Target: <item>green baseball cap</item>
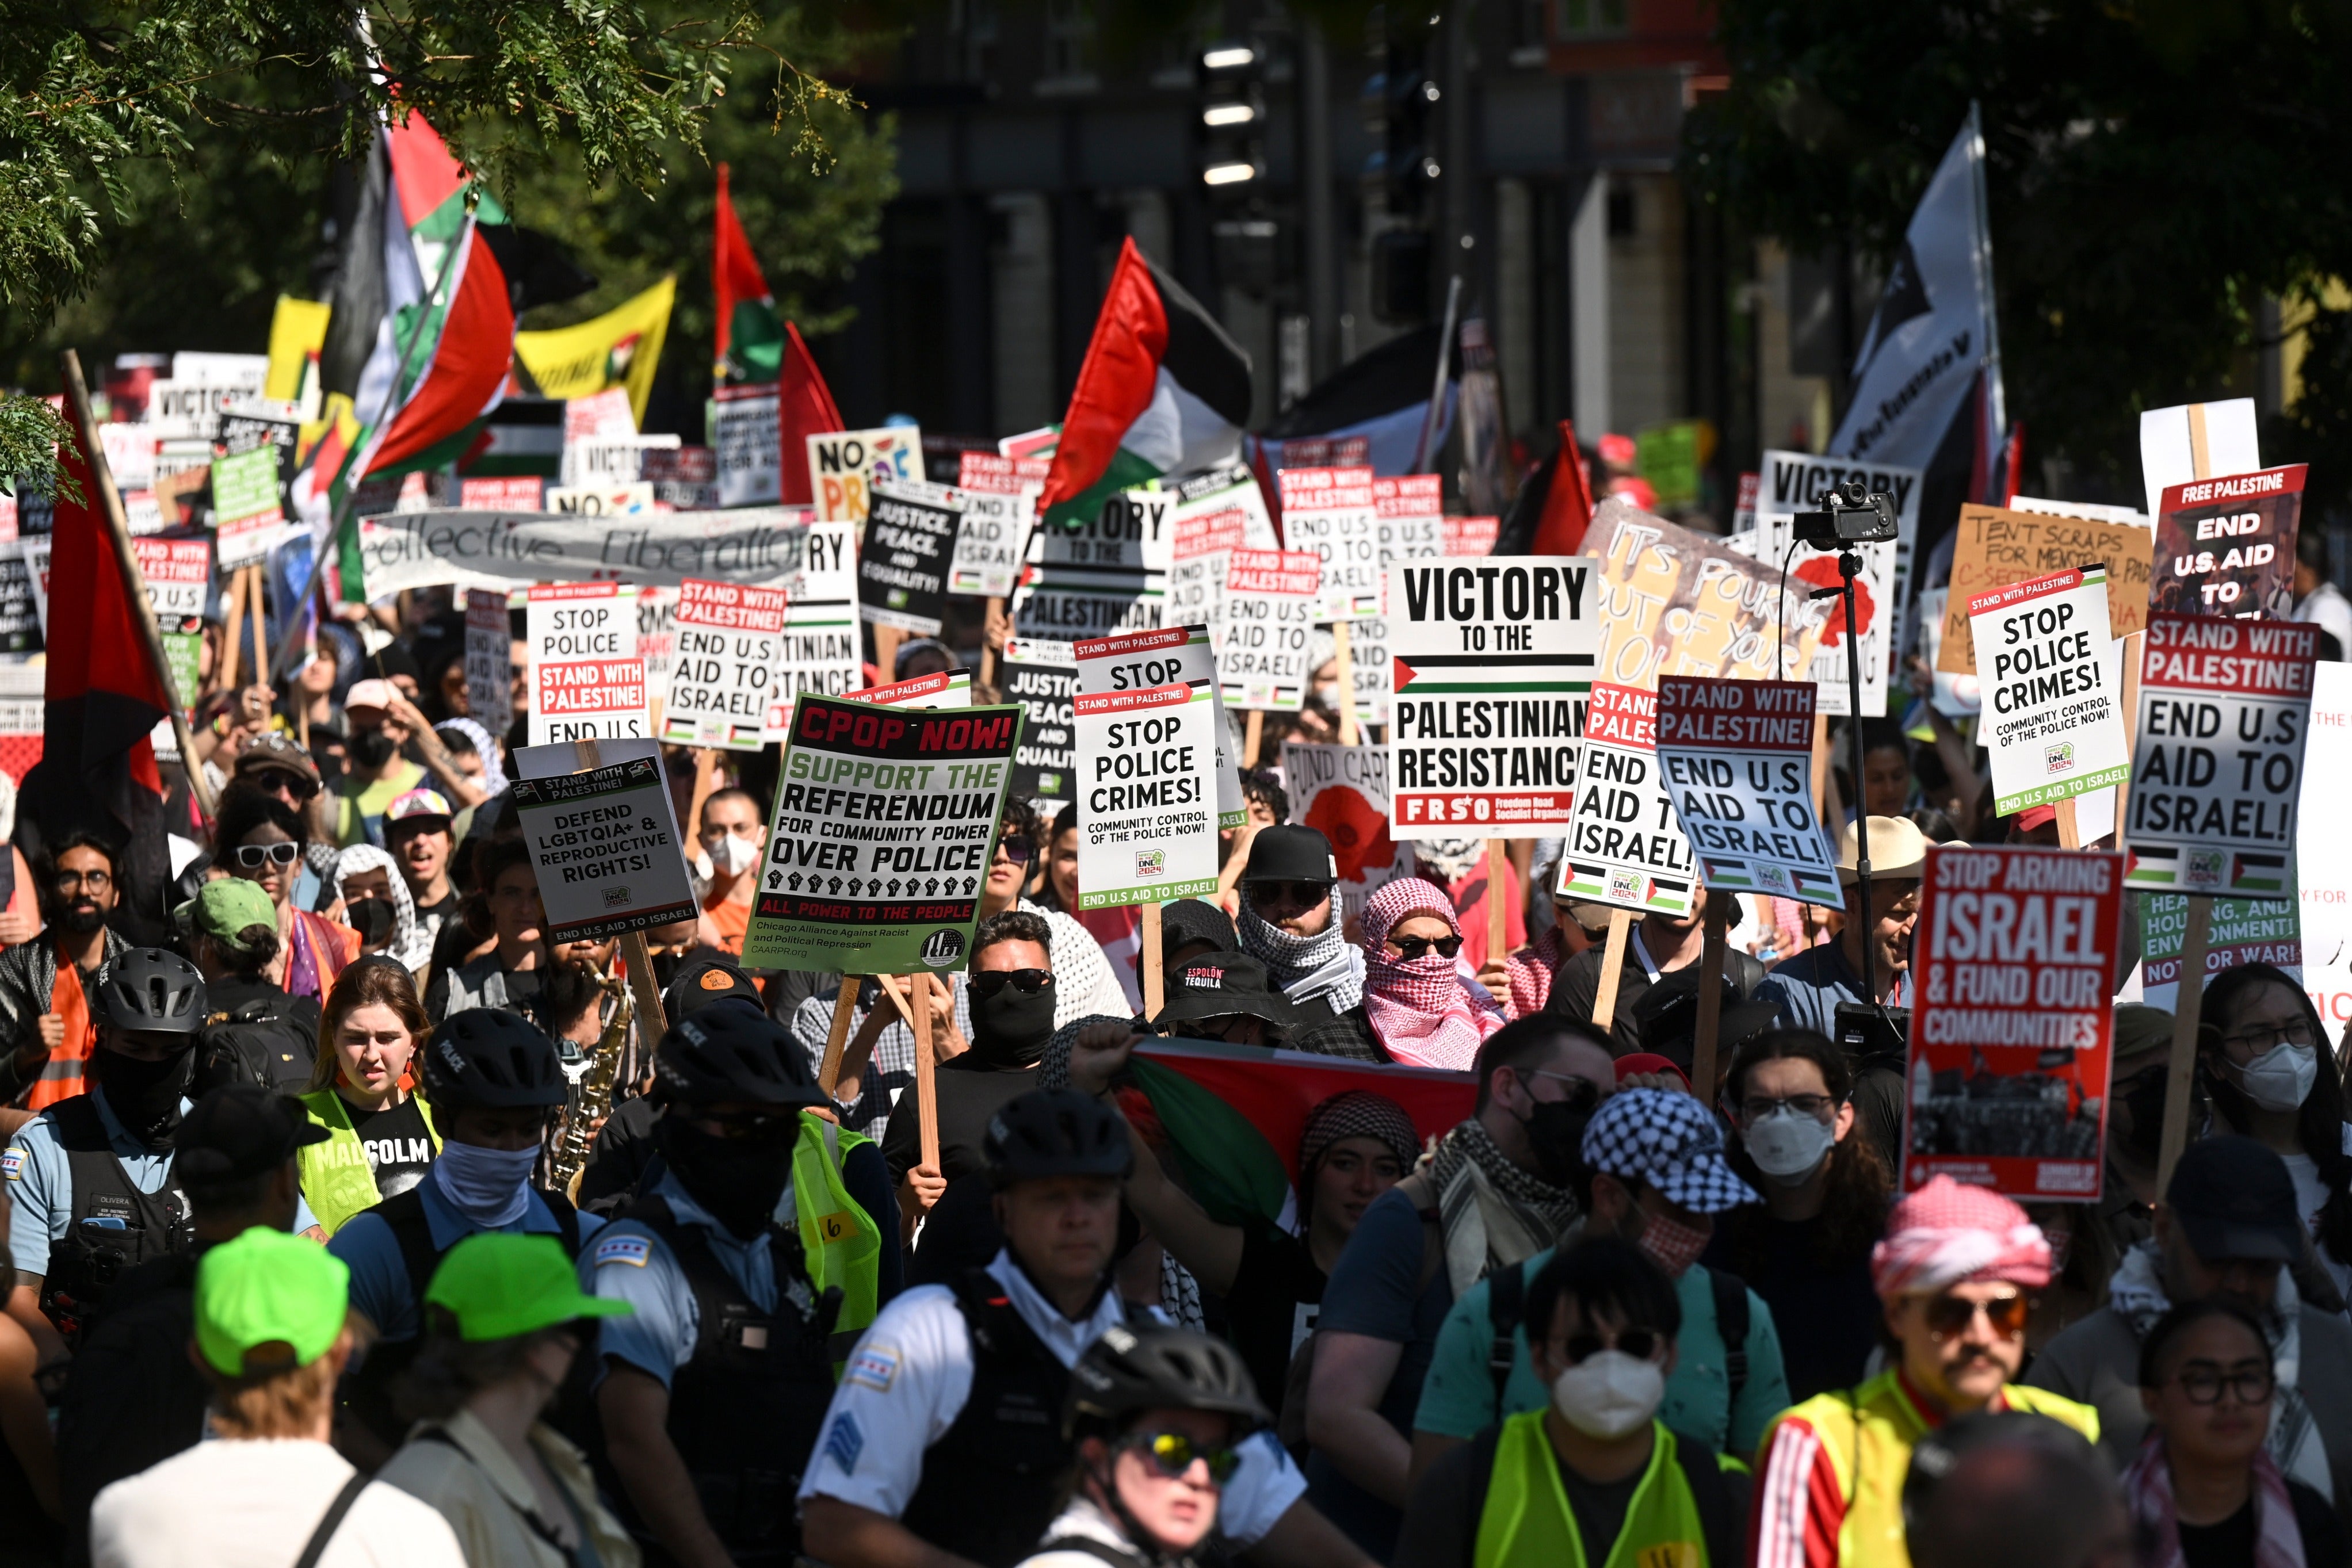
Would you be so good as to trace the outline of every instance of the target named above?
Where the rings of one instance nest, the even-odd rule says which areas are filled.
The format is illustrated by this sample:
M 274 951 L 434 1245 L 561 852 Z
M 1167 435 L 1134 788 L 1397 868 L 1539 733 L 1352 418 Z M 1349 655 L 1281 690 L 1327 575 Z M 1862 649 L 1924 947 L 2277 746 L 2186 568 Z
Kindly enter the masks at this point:
M 246 929 L 257 925 L 276 929 L 278 918 L 276 905 L 257 883 L 237 877 L 222 877 L 205 883 L 194 900 L 192 919 L 195 932 L 215 940 L 234 942 Z
M 252 1352 L 273 1343 L 291 1347 L 295 1365 L 309 1364 L 328 1351 L 344 1329 L 348 1312 L 349 1268 L 317 1242 L 264 1227 L 256 1227 L 207 1250 L 199 1260 L 194 1293 L 194 1336 L 206 1362 L 224 1376 L 244 1376 Z
M 627 1302 L 592 1296 L 581 1291 L 573 1264 L 553 1236 L 478 1231 L 455 1245 L 434 1272 L 425 1301 L 451 1313 L 457 1321 L 460 1337 L 468 1343 L 508 1339 L 583 1319 L 632 1314 L 635 1309 Z

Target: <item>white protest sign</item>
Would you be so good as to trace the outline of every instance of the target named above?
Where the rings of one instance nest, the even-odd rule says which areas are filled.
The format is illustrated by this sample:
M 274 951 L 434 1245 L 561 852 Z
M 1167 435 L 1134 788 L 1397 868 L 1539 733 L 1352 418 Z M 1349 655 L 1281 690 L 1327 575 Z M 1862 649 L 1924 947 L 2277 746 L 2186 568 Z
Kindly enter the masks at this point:
M 1146 486 L 1108 497 L 1096 514 L 1075 530 L 1055 527 L 1039 530 L 1040 560 L 1012 610 L 1015 632 L 1022 636 L 1064 641 L 1161 625 L 1173 545 L 1174 493 Z
M 722 386 L 715 389 L 711 439 L 715 453 L 719 507 L 775 503 L 781 499 L 782 454 L 779 392 L 775 383 Z
M 1456 553 L 1447 549 L 1442 476 L 1433 474 L 1374 478 L 1370 485 L 1381 566 L 1393 560 L 1434 558 Z M 1460 554 L 1475 554 L 1486 551 L 1464 551 Z
M 612 582 L 533 586 L 529 594 L 526 618 L 530 653 L 530 733 L 535 744 L 588 739 L 649 738 L 649 695 L 643 660 L 637 654 L 635 594 Z
M 552 486 L 545 491 L 544 502 L 547 511 L 592 517 L 616 517 L 651 514 L 656 510 L 653 486 L 649 482 L 635 481 L 601 486 Z
M 863 680 L 861 632 L 857 613 L 854 543 L 858 527 L 849 523 L 820 523 L 809 528 L 801 568 L 787 586 L 788 606 L 775 691 L 772 695 L 764 738 L 772 741 L 783 738 L 794 699 L 803 693 L 842 697 L 857 687 Z
M 787 609 L 784 591 L 690 579 L 681 588 L 676 613 L 675 638 L 660 739 L 673 744 L 755 751 L 761 748 Z
M 547 919 L 546 938 L 551 943 L 598 939 L 693 920 L 698 913 L 670 795 L 653 740 L 602 741 L 597 767 L 578 772 L 578 748 L 566 743 L 519 748 L 513 801 L 532 860 Z
M 1125 907 L 1213 893 L 1217 880 L 1219 713 L 1204 629 L 1175 628 L 1081 641 L 1073 647 L 1081 683 L 1075 711 L 1080 786 L 1077 793 L 1078 873 L 1081 909 Z M 1197 640 L 1199 654 L 1186 657 Z
M 1681 919 L 1695 904 L 1695 858 L 1664 786 L 1656 749 L 1657 697 L 1654 693 L 1597 681 L 1591 689 L 1582 740 L 1574 817 L 1559 863 L 1557 894 L 1562 898 Z
M 210 588 L 212 547 L 209 539 L 136 538 L 131 543 L 146 587 L 151 609 L 163 631 L 178 631 L 177 622 L 202 616 Z
M 44 532 L 22 536 L 16 547 L 25 564 L 40 628 L 46 641 L 48 614 L 48 594 L 51 573 L 53 533 Z
M 1988 714 L 1977 736 L 1989 748 L 1997 815 L 2009 816 L 2028 808 L 2112 787 L 2130 777 L 2119 686 L 2109 683 L 2114 643 L 2108 632 L 2106 573 L 2102 566 L 2060 572 L 1975 595 L 1969 602 L 1970 626 Z
M 2203 476 L 2240 475 L 2260 470 L 2257 408 L 2252 398 L 2237 399 L 2144 411 L 2140 417 L 2140 443 L 2147 519 L 2160 515 L 2163 491 Z
M 1769 449 L 1763 453 L 1752 542 L 1757 558 L 1779 569 L 1794 538 L 1794 515 L 1814 509 L 1820 495 L 1850 480 L 1861 480 L 1871 493 L 1889 495 L 1897 508 L 1898 541 L 1858 547 L 1864 570 L 1854 585 L 1856 613 L 1862 628 L 1860 667 L 1864 716 L 1885 715 L 1893 642 L 1901 616 L 1922 496 L 1921 475 L 1916 468 Z M 1843 717 L 1850 700 L 1843 603 L 1833 609 L 1817 643 L 1810 673 L 1819 691 L 1819 712 Z M 1791 591 L 1801 580 L 1815 590 L 1840 586 L 1837 554 L 1799 546 L 1789 567 Z
M 681 438 L 674 434 L 653 435 L 633 435 L 565 444 L 562 456 L 559 476 L 562 486 L 589 491 L 615 488 L 646 481 L 647 455 L 656 452 L 675 452 L 682 446 Z
M 1838 909 L 1845 908 L 1835 858 L 1815 810 L 1810 779 L 1815 688 L 1810 681 L 1766 681 L 1665 675 L 1659 682 L 1656 745 L 1662 777 L 1685 835 L 1698 856 L 1702 878 L 1708 889 L 1769 894 Z
M 1002 457 L 984 453 L 964 452 L 960 456 L 959 487 L 963 497 L 962 526 L 957 537 L 948 587 L 950 593 L 1007 599 L 1013 591 L 1028 535 L 1035 521 L 1034 505 L 1051 466 L 1049 462 Z
M 614 386 L 586 396 L 565 400 L 562 413 L 562 442 L 566 445 L 632 438 L 638 433 L 633 404 L 625 386 Z
M 1398 874 L 1412 874 L 1410 845 L 1401 847 L 1389 833 L 1388 748 L 1381 745 L 1353 746 L 1286 741 L 1282 747 L 1283 774 L 1291 807 L 1291 820 L 1321 831 L 1329 843 L 1339 880 L 1333 891 L 1342 923 L 1360 917 L 1369 894 Z
M 1285 552 L 1240 549 L 1228 552 L 1224 639 L 1215 656 L 1222 701 L 1238 708 L 1296 712 L 1301 708 L 1312 671 L 1307 667 L 1320 580 L 1320 559 L 1309 551 Z
M 905 484 L 925 480 L 919 428 L 911 425 L 808 435 L 804 442 L 817 521 L 864 523 L 869 508 L 872 486 L 877 483 Z
M 2352 817 L 2333 796 L 2352 775 L 2352 664 L 2322 660 L 2315 666 L 2300 800 L 2301 828 L 2296 847 L 2302 967 L 2305 988 L 2337 1040 L 2352 1019 Z
M 510 618 L 508 595 L 504 590 L 465 589 L 466 639 L 465 665 L 467 701 L 471 715 L 495 736 L 504 736 L 513 722 Z
M 1213 649 L 1222 655 L 1224 635 L 1224 601 L 1232 553 L 1240 549 L 1274 549 L 1272 526 L 1254 478 L 1232 479 L 1230 470 L 1220 470 L 1181 486 L 1172 517 L 1172 559 L 1167 580 L 1167 616 L 1173 624 L 1207 626 Z
M 1333 621 L 1381 614 L 1379 525 L 1371 494 L 1374 476 L 1369 466 L 1282 469 L 1277 475 L 1286 541 L 1292 549 L 1315 551 L 1324 564 L 1318 619 Z

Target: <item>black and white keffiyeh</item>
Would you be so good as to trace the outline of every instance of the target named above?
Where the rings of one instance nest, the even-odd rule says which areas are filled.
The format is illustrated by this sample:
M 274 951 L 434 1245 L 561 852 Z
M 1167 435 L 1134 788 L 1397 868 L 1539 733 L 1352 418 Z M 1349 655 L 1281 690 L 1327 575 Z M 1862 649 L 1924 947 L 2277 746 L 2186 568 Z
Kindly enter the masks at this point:
M 1345 1013 L 1361 1004 L 1365 970 L 1363 951 L 1347 940 L 1336 910 L 1323 931 L 1312 936 L 1297 936 L 1267 923 L 1254 911 L 1245 883 L 1241 888 L 1241 910 L 1235 924 L 1244 951 L 1266 965 L 1269 978 L 1296 1004 L 1323 998 L 1335 1013 Z

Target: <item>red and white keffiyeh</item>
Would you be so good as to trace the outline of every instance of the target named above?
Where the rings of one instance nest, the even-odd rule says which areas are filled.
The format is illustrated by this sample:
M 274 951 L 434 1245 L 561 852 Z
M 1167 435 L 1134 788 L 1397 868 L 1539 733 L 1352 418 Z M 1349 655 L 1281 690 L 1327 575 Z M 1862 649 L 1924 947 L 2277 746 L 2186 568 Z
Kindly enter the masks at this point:
M 2021 1207 L 1999 1194 L 1939 1175 L 1898 1203 L 1890 1213 L 1885 1235 L 1872 1250 L 1874 1288 L 1882 1298 L 1937 1293 L 1961 1283 L 2002 1281 L 2034 1289 L 2046 1285 L 2052 1276 L 2052 1250 L 2042 1229 L 2029 1221 Z
M 2186 1557 L 2180 1540 L 2173 1482 L 2161 1431 L 2151 1427 L 2136 1459 L 2121 1479 L 2122 1491 L 2144 1541 L 2142 1563 L 2151 1568 L 2185 1568 Z M 2257 1449 L 2252 1459 L 2252 1487 L 2256 1508 L 2257 1532 L 2253 1568 L 2306 1568 L 2303 1542 L 2286 1481 L 2267 1449 Z
M 1494 1000 L 1474 996 L 1462 977 L 1456 962 L 1432 950 L 1411 961 L 1391 957 L 1384 948 L 1389 931 L 1412 915 L 1428 914 L 1444 919 L 1454 936 L 1462 933 L 1449 897 L 1444 890 L 1421 878 L 1402 878 L 1384 884 L 1369 900 L 1360 924 L 1366 959 L 1364 1000 L 1374 1034 L 1394 1060 L 1411 1064 L 1458 1071 L 1470 1070 L 1482 1041 L 1507 1020 Z

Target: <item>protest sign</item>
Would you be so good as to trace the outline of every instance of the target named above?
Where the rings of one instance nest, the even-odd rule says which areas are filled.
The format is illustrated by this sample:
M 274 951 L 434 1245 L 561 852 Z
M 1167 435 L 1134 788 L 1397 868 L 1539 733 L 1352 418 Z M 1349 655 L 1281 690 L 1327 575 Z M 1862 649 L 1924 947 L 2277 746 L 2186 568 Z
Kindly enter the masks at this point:
M 537 513 L 542 509 L 548 483 L 542 476 L 510 476 L 488 477 L 460 477 L 458 487 L 457 510 Z
M 1437 552 L 1451 559 L 1491 554 L 1498 541 L 1501 519 L 1498 516 L 1446 516 L 1442 520 L 1441 549 Z
M 2290 900 L 2299 787 L 2318 634 L 2316 626 L 2149 612 L 2126 821 L 2122 837 L 2131 852 L 2126 880 L 2134 888 Z
M 211 465 L 211 480 L 219 564 L 224 571 L 259 563 L 288 532 L 280 500 L 277 463 L 273 450 L 257 448 L 215 460 Z
M 933 637 L 942 629 L 948 592 L 948 574 L 962 515 L 962 497 L 955 488 L 919 480 L 877 482 L 872 487 L 856 567 L 860 616 L 866 622 Z
M 971 672 L 960 669 L 935 673 L 901 681 L 861 689 L 846 694 L 850 699 L 881 706 L 929 709 L 968 708 L 971 706 Z
M 2263 467 L 2259 453 L 2259 415 L 2254 399 L 2247 397 L 2143 411 L 2140 416 L 2140 444 L 2147 517 L 2154 518 L 2160 512 L 2163 491 L 2205 476 L 2249 474 Z
M 2300 802 L 2301 822 L 2296 849 L 2301 942 L 2299 970 L 2306 988 L 2330 1029 L 2338 1034 L 2352 1021 L 2352 813 L 2342 810 L 2339 792 L 2352 774 L 2352 664 L 2323 659 L 2315 665 Z M 2252 907 L 2276 909 L 2274 903 Z M 2214 901 L 2217 916 L 2223 902 Z
M 716 455 L 716 476 L 720 507 L 778 502 L 781 498 L 782 452 L 778 387 L 774 382 L 757 385 L 719 386 L 714 390 L 711 441 Z
M 2068 570 L 1990 591 L 1970 600 L 1969 615 L 1987 715 L 1978 728 L 1978 740 L 1988 747 L 1997 816 L 2009 816 L 2036 805 L 2083 795 L 2123 782 L 2130 776 L 2121 692 L 2108 678 L 2114 640 L 2108 635 L 2105 570 Z
M 745 966 L 874 974 L 953 970 L 965 966 L 1006 795 L 1021 713 L 1010 705 L 944 713 L 897 710 L 804 693 L 796 697 L 785 736 L 770 841 L 742 953 Z
M 2249 962 L 2274 966 L 2298 980 L 2303 977 L 2306 925 L 2297 900 L 2212 898 L 2210 903 L 2205 974 L 2207 981 L 2226 968 Z M 2141 937 L 2141 999 L 2148 1005 L 2172 1011 L 2177 1001 L 2188 916 L 2188 895 L 2140 892 L 2138 897 Z
M 1591 558 L 1487 558 L 1393 562 L 1388 569 L 1389 630 L 1393 686 L 1390 780 L 1394 838 L 1519 838 L 1559 836 L 1570 824 L 1577 772 L 1577 742 L 1601 637 L 1593 584 L 1599 563 Z
M 1448 532 L 1444 514 L 1442 476 L 1433 474 L 1372 478 L 1371 492 L 1381 566 L 1398 559 L 1435 558 L 1452 553 L 1445 549 Z M 1473 550 L 1464 554 L 1482 554 L 1489 551 Z
M 1753 538 L 1759 560 L 1778 571 L 1787 559 L 1791 587 L 1801 581 L 1804 592 L 1841 586 L 1838 555 L 1799 545 L 1790 560 L 1796 513 L 1814 509 L 1821 495 L 1852 479 L 1863 482 L 1870 493 L 1889 495 L 1897 510 L 1898 540 L 1858 547 L 1864 570 L 1854 584 L 1855 613 L 1862 632 L 1859 662 L 1864 716 L 1884 716 L 1895 641 L 1902 618 L 1921 497 L 1920 474 L 1916 469 L 1769 449 L 1763 455 Z M 1831 607 L 1811 667 L 1821 713 L 1844 716 L 1850 701 L 1843 602 L 1827 601 Z
M 362 517 L 359 527 L 362 591 L 372 601 L 405 590 L 443 585 L 520 589 L 536 583 L 614 580 L 676 587 L 689 576 L 761 586 L 782 586 L 798 568 L 808 530 L 808 511 L 798 507 L 758 507 L 730 510 L 681 511 L 618 517 L 443 508 Z
M 1392 666 L 1389 650 L 1389 620 L 1378 615 L 1350 622 L 1350 667 L 1357 717 L 1360 724 L 1386 724 L 1389 720 L 1392 696 Z
M 646 452 L 640 477 L 652 486 L 656 510 L 707 511 L 721 507 L 716 455 L 710 446 L 683 446 Z
M 626 388 L 613 386 L 591 394 L 563 399 L 562 440 L 565 446 L 634 437 L 639 429 Z
M 53 535 L 48 532 L 22 535 L 15 549 L 26 570 L 26 587 L 31 595 L 42 636 L 46 640 L 48 613 L 48 594 L 51 573 Z
M 1330 844 L 1338 881 L 1332 894 L 1342 923 L 1360 918 L 1369 894 L 1399 874 L 1412 874 L 1411 843 L 1401 844 L 1390 835 L 1389 752 L 1385 746 L 1356 746 L 1286 741 L 1281 749 L 1284 776 L 1291 807 L 1291 820 L 1319 831 Z
M 653 486 L 649 482 L 635 481 L 598 486 L 556 486 L 546 488 L 543 504 L 550 512 L 593 517 L 641 516 L 655 512 Z
M 528 593 L 527 625 L 530 656 L 530 733 L 535 745 L 581 739 L 647 738 L 649 694 L 643 662 L 635 653 L 636 634 L 635 596 L 615 583 L 535 585 Z
M 1218 761 L 1222 747 L 1213 665 L 1202 628 L 1176 628 L 1081 641 L 1073 645 L 1081 685 L 1073 708 L 1081 785 L 1077 793 L 1078 877 L 1082 910 L 1153 904 L 1214 892 L 1217 878 Z
M 1100 640 L 1091 644 L 1097 651 L 1090 656 L 1080 653 L 1081 695 L 1115 694 L 1174 684 L 1206 686 L 1214 717 L 1214 772 L 1215 825 L 1222 830 L 1238 827 L 1246 819 L 1246 806 L 1231 746 L 1231 731 L 1218 688 L 1218 666 L 1204 627 L 1171 628 L 1146 636 Z
M 150 606 L 161 628 L 176 632 L 180 621 L 203 616 L 210 591 L 212 542 L 204 538 L 138 538 L 131 540 L 133 555 L 145 582 Z
M 587 492 L 619 490 L 641 483 L 648 483 L 648 459 L 656 454 L 678 449 L 682 440 L 675 434 L 654 435 L 635 434 L 565 443 L 561 458 L 558 481 L 562 487 Z
M 919 428 L 911 425 L 807 435 L 805 457 L 810 476 L 816 521 L 864 523 L 870 504 L 871 487 L 877 483 L 904 484 L 925 480 Z
M 1173 544 L 1174 492 L 1141 486 L 1108 497 L 1095 516 L 1075 529 L 1051 528 L 1039 530 L 1039 559 L 1030 581 L 1022 588 L 1012 611 L 1018 635 L 1064 641 L 1159 627 L 1162 622 Z
M 2199 615 L 2287 619 L 2293 613 L 2294 552 L 2306 465 L 2299 465 L 2192 481 L 2165 490 L 2157 523 L 2151 609 Z
M 1286 552 L 1240 549 L 1229 552 L 1226 605 L 1228 626 L 1215 662 L 1222 699 L 1228 706 L 1247 709 L 1296 712 L 1303 706 L 1320 579 L 1320 559 L 1309 551 Z
M 266 447 L 274 454 L 279 483 L 290 482 L 298 468 L 300 423 L 292 417 L 277 417 L 258 412 L 231 411 L 219 416 L 216 439 L 228 455 Z
M 1374 476 L 1369 467 L 1284 468 L 1277 473 L 1285 539 L 1289 549 L 1315 551 L 1323 562 L 1317 619 L 1333 621 L 1381 613 L 1378 517 L 1372 494 Z
M 1560 860 L 1557 894 L 1563 898 L 1680 919 L 1695 904 L 1694 857 L 1663 784 L 1656 750 L 1657 696 L 1653 693 L 1607 683 L 1592 685 L 1582 738 L 1574 815 Z
M 1183 481 L 1176 489 L 1177 502 L 1171 519 L 1173 539 L 1163 617 L 1167 624 L 1207 626 L 1213 650 L 1223 653 L 1225 586 L 1234 549 L 1278 549 L 1269 513 L 1254 476 L 1244 467 L 1234 465 L 1213 469 Z
M 1024 715 L 1021 741 L 1013 760 L 1013 795 L 1057 808 L 1076 800 L 1075 703 L 1079 686 L 1075 652 L 1069 644 L 1028 639 L 1009 639 L 997 669 L 1001 689 L 1007 701 L 1020 704 Z
M 991 598 L 1007 598 L 1013 592 L 1026 541 L 1035 520 L 1034 504 L 1052 465 L 1046 461 L 1000 457 L 982 452 L 960 453 L 959 487 L 963 497 L 963 515 L 950 573 L 949 592 Z
M 2148 515 L 2128 507 L 2038 497 L 2018 495 L 2009 498 L 2008 506 L 2013 510 L 2052 514 L 2133 526 L 2145 530 L 2153 529 Z
M 704 580 L 688 580 L 681 589 L 676 611 L 675 639 L 660 738 L 673 744 L 755 751 L 763 747 L 768 706 L 774 687 L 786 609 L 785 591 Z
M 45 601 L 37 601 L 31 570 L 21 554 L 0 555 L 0 653 L 30 653 L 40 650 L 44 643 L 47 617 Z M 167 633 L 178 631 L 182 622 L 176 620 L 163 623 Z M 184 696 L 193 697 L 195 687 L 192 685 L 178 688 Z
M 1968 622 L 1970 600 L 1999 588 L 2065 570 L 2103 564 L 2107 571 L 2109 634 L 2118 640 L 2146 627 L 2150 581 L 2150 535 L 2146 528 L 2074 517 L 1964 504 L 1955 533 L 1953 562 L 1936 669 L 1954 674 L 1978 674 Z
M 470 714 L 495 736 L 505 734 L 513 723 L 510 615 L 505 590 L 465 589 L 466 641 L 465 651 L 466 688 Z
M 1809 672 L 1815 646 L 1830 613 L 1829 601 L 1809 601 L 1801 586 L 1791 584 L 1785 600 L 1777 567 L 1748 557 L 1724 539 L 1692 532 L 1643 512 L 1618 497 L 1602 499 L 1586 535 L 1586 548 L 1601 555 L 1596 614 L 1603 635 L 1594 678 L 1648 690 L 1665 674 L 1768 681 Z
M 680 589 L 656 585 L 645 585 L 635 588 L 637 635 L 636 653 L 646 667 L 649 692 L 665 695 L 669 687 L 676 642 L 676 627 Z
M 1914 1191 L 1939 1174 L 2018 1197 L 2089 1201 L 2100 1197 L 2113 1021 L 2110 999 L 2117 956 L 2122 883 L 2119 854 L 2032 846 L 1934 847 L 1928 852 L 1914 942 L 1915 1010 L 1910 1030 L 1903 1186 Z
M 1835 858 L 1815 808 L 1810 779 L 1815 688 L 1809 681 L 1732 680 L 1668 675 L 1660 680 L 1655 747 L 1663 782 L 1709 889 L 1779 896 L 1838 909 L 1845 908 Z
M 766 739 L 782 740 L 794 698 L 804 692 L 842 697 L 863 683 L 862 641 L 857 614 L 853 543 L 856 526 L 845 523 L 824 523 L 809 528 L 802 564 L 786 587 L 788 606 L 779 665 L 777 691 L 772 695 Z
M 551 943 L 600 939 L 692 920 L 698 913 L 669 789 L 653 740 L 602 742 L 599 766 L 573 773 L 578 752 L 572 745 L 527 747 L 518 750 L 513 804 L 531 856 L 547 919 L 546 936 Z

